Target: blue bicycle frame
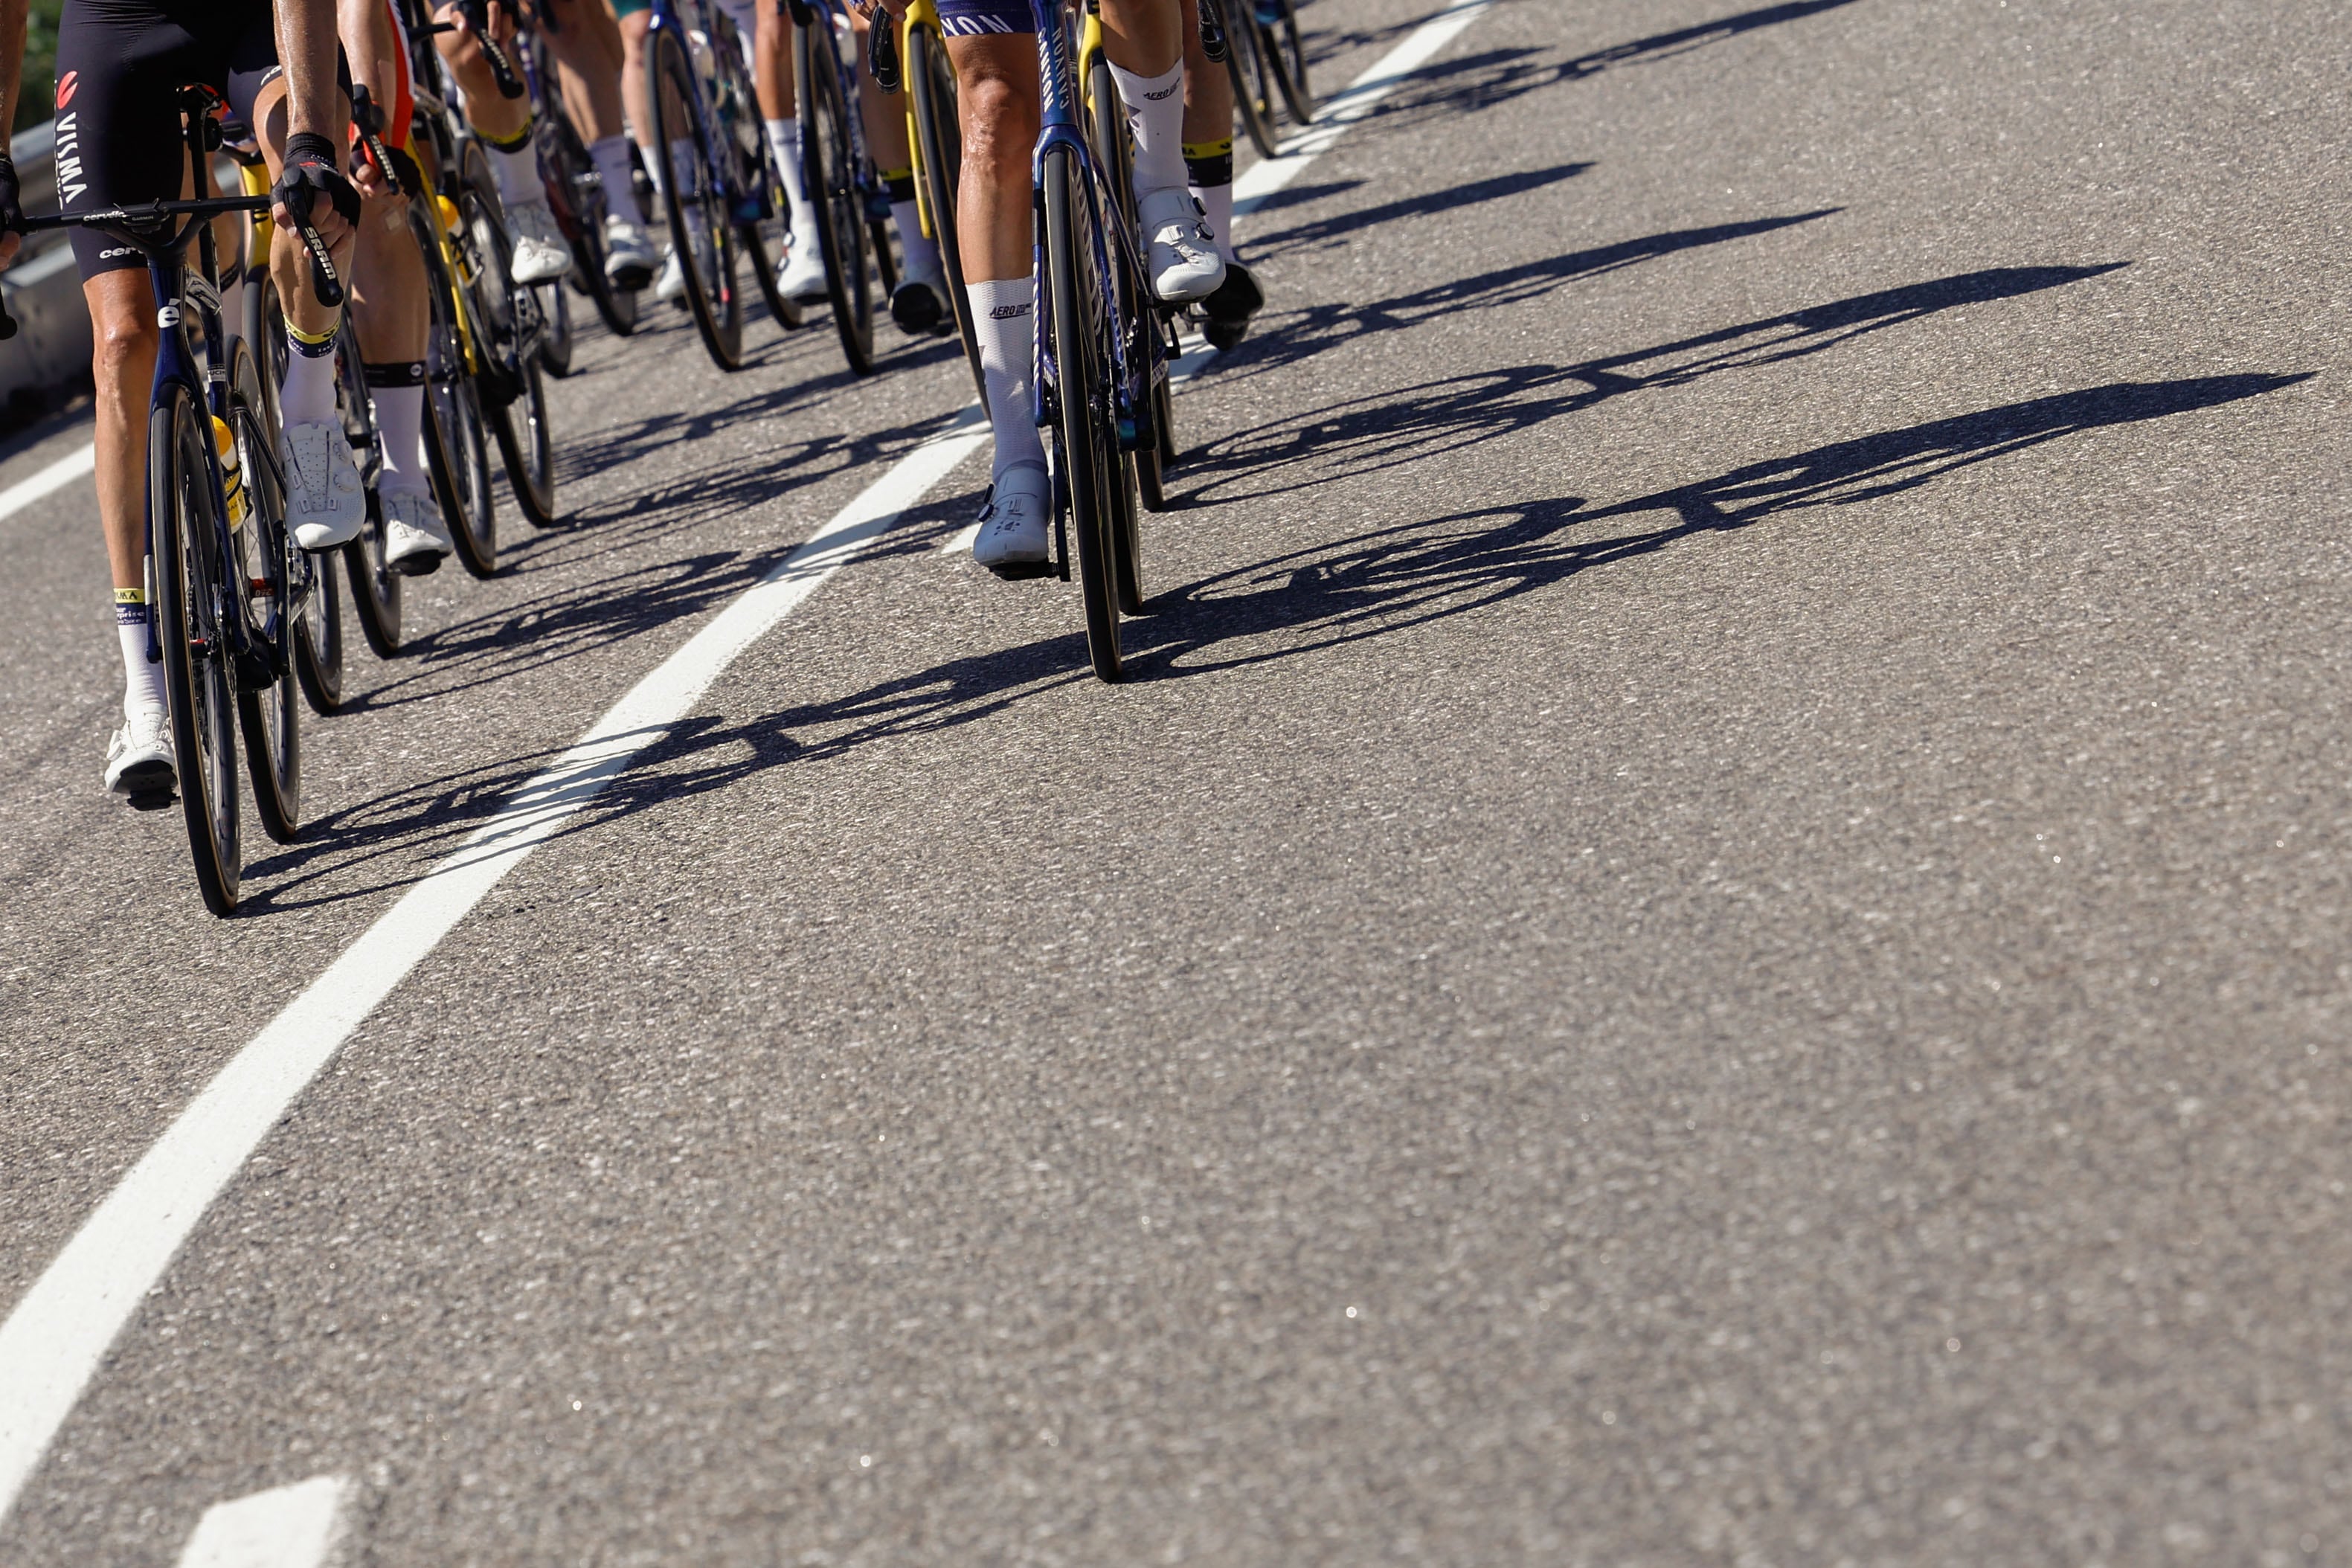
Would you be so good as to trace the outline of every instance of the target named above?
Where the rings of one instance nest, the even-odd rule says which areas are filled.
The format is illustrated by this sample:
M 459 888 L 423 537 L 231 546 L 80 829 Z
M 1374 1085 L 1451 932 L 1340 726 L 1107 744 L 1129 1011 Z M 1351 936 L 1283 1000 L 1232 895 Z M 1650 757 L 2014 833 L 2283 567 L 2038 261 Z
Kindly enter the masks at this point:
M 762 134 L 750 187 L 744 187 L 725 149 L 730 145 L 719 135 L 702 73 L 692 67 L 696 57 L 691 36 L 698 31 L 715 55 L 735 32 L 731 21 L 709 0 L 653 0 L 649 9 L 648 51 L 654 37 L 666 30 L 677 36 L 689 63 L 688 74 L 692 88 L 688 110 L 693 118 L 698 148 L 714 186 L 725 195 L 732 222 L 755 223 L 767 216 L 780 187 Z M 756 127 L 758 110 L 755 101 L 744 109 Z M 665 167 L 661 173 L 665 183 L 675 179 L 675 169 Z M 682 11 L 691 11 L 691 21 Z

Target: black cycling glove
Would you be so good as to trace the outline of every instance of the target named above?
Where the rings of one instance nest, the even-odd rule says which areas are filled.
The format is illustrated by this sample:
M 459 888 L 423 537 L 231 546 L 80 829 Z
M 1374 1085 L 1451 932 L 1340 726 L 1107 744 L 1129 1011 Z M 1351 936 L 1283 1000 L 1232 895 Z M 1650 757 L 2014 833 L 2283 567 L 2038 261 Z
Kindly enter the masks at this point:
M 331 139 L 317 132 L 299 132 L 288 138 L 285 160 L 272 191 L 273 201 L 283 205 L 297 222 L 309 222 L 317 202 L 322 196 L 347 224 L 357 225 L 362 211 L 359 193 L 340 168 L 339 152 Z

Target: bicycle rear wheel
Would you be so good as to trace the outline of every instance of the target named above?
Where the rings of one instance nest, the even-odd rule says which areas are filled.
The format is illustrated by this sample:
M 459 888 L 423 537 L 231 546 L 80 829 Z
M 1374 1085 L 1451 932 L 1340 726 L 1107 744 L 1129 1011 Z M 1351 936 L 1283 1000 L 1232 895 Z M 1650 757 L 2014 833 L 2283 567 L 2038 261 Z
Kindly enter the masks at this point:
M 802 138 L 804 186 L 815 216 L 835 328 L 847 363 L 853 373 L 863 377 L 874 369 L 873 331 L 875 310 L 870 232 L 852 159 L 853 142 L 832 30 L 821 15 L 818 25 L 793 29 L 793 63 Z
M 538 362 L 547 374 L 562 379 L 570 374 L 572 363 L 574 335 L 566 281 L 561 279 L 533 287 L 545 327 L 539 347 Z
M 1143 543 L 1136 525 L 1136 493 L 1151 512 L 1167 511 L 1167 492 L 1160 474 L 1160 435 L 1154 426 L 1168 414 L 1158 394 L 1167 384 L 1167 363 L 1160 351 L 1160 327 L 1148 287 L 1117 245 L 1111 245 L 1109 260 L 1118 276 L 1119 317 L 1129 364 L 1145 393 L 1136 399 L 1133 431 L 1122 441 L 1124 471 L 1118 489 L 1127 499 L 1127 526 L 1112 534 L 1119 563 L 1119 607 L 1131 616 L 1143 615 Z M 1119 102 L 1119 88 L 1110 76 L 1110 60 L 1097 57 L 1087 80 L 1087 121 L 1090 142 L 1125 233 L 1136 233 L 1133 150 L 1127 140 L 1127 106 Z
M 147 468 L 156 586 L 155 604 L 182 804 L 200 891 L 207 907 L 219 917 L 232 915 L 238 905 L 241 882 L 241 847 L 234 692 L 220 612 L 234 591 L 221 551 L 207 466 L 209 422 L 184 385 L 166 384 L 150 418 Z
M 450 271 L 430 221 L 410 204 L 428 279 L 430 311 L 427 338 L 425 432 L 434 491 L 459 560 L 472 574 L 487 578 L 496 571 L 496 517 L 488 454 L 490 443 L 477 376 L 469 373 L 466 350 L 468 325 L 478 353 L 488 354 L 488 332 L 470 297 Z
M 1270 76 L 1293 120 L 1302 127 L 1311 123 L 1318 108 L 1308 82 L 1308 63 L 1296 14 L 1295 0 L 1255 0 L 1261 53 Z
M 1228 42 L 1226 64 L 1234 92 L 1235 109 L 1250 142 L 1264 158 L 1276 156 L 1276 141 L 1272 125 L 1266 68 L 1261 53 L 1260 30 L 1254 23 L 1250 0 L 1220 0 Z
M 908 30 L 906 75 L 909 86 L 922 194 L 948 287 L 950 303 L 977 392 L 984 403 L 986 391 L 975 327 L 966 293 L 956 221 L 961 146 L 954 72 L 941 40 L 928 26 Z
M 556 523 L 554 465 L 551 425 L 541 355 L 527 349 L 532 315 L 538 309 L 537 290 L 508 283 L 505 300 L 508 308 L 491 321 L 492 349 L 517 395 L 491 416 L 490 424 L 512 491 L 527 521 L 542 529 Z M 512 237 L 486 202 L 476 202 L 467 214 L 475 245 L 487 268 L 486 282 L 493 289 L 512 275 Z
M 1118 683 L 1124 675 L 1111 532 L 1115 518 L 1114 484 L 1123 487 L 1115 430 L 1109 429 L 1106 408 L 1110 378 L 1102 297 L 1093 261 L 1091 205 L 1079 184 L 1085 174 L 1066 146 L 1048 152 L 1043 170 L 1045 217 L 1045 265 L 1054 363 L 1059 374 L 1053 438 L 1067 500 L 1083 601 L 1090 661 L 1098 679 Z
M 239 680 L 236 701 L 257 816 L 270 838 L 281 843 L 294 842 L 299 831 L 301 777 L 295 619 L 292 588 L 296 565 L 285 522 L 284 496 L 266 427 L 259 421 L 259 380 L 248 346 L 238 342 L 230 352 L 230 422 L 246 500 L 246 517 L 231 535 L 246 626 L 274 645 L 275 666 L 266 681 Z
M 667 150 L 669 164 L 665 203 L 673 244 L 683 268 L 686 300 L 709 354 L 723 371 L 741 368 L 742 300 L 737 279 L 740 257 L 736 225 L 724 191 L 718 188 L 711 173 L 711 152 L 693 111 L 697 98 L 692 67 L 678 32 L 667 26 L 655 32 L 647 67 L 656 146 Z

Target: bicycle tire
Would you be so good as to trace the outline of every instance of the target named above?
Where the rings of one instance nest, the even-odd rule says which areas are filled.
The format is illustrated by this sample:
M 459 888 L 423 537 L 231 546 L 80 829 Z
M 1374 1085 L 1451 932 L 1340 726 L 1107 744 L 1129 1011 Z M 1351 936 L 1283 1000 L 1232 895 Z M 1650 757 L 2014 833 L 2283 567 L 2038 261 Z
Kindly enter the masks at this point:
M 986 384 L 974 322 L 965 291 L 957 220 L 961 143 L 954 74 L 941 40 L 929 26 L 908 28 L 906 68 L 922 189 L 950 296 L 950 304 L 978 396 L 985 403 Z
M 397 655 L 402 641 L 403 577 L 388 566 L 384 521 L 377 496 L 370 490 L 367 500 L 367 520 L 360 537 L 344 546 L 342 553 L 355 608 L 366 642 L 378 657 L 388 660 Z
M 1278 9 L 1282 19 L 1278 25 L 1267 23 L 1261 13 L 1258 26 L 1263 55 L 1286 110 L 1295 122 L 1303 127 L 1312 123 L 1318 108 L 1308 81 L 1308 63 L 1297 17 L 1295 0 L 1259 0 L 1264 8 Z
M 213 913 L 225 918 L 236 912 L 242 871 L 234 694 L 218 615 L 226 592 L 205 455 L 210 447 L 209 422 L 184 384 L 171 381 L 161 391 L 162 403 L 151 409 L 147 468 L 156 589 L 155 605 L 178 773 L 178 788 L 200 893 Z
M 782 331 L 789 332 L 805 323 L 802 313 L 782 295 L 772 259 L 759 224 L 738 225 L 739 243 L 751 265 L 760 296 L 771 320 Z
M 547 327 L 540 343 L 538 362 L 546 374 L 561 379 L 569 375 L 573 365 L 574 334 L 565 279 L 561 279 L 534 286 L 533 290 Z
M 867 217 L 847 153 L 853 144 L 830 26 L 821 23 L 793 29 L 793 63 L 802 141 L 804 186 L 814 209 L 836 332 L 850 370 L 861 377 L 874 370 L 873 328 L 875 315 Z M 819 35 L 824 39 L 821 66 L 816 51 Z
M 1067 147 L 1055 147 L 1044 160 L 1046 289 L 1054 357 L 1060 377 L 1053 431 L 1067 497 L 1090 661 L 1097 679 L 1113 684 L 1124 679 L 1117 591 L 1108 531 L 1111 521 L 1110 469 L 1114 466 L 1116 437 L 1106 442 L 1104 400 L 1108 385 L 1103 324 L 1097 318 L 1101 299 L 1093 276 L 1092 238 L 1079 231 L 1077 182 L 1081 174 Z
M 460 321 L 476 313 L 471 294 L 450 271 L 430 221 L 410 204 L 428 279 L 429 301 L 424 429 L 434 490 L 458 559 L 471 574 L 487 578 L 496 571 L 496 513 L 489 468 L 489 444 L 478 376 L 468 372 Z M 477 342 L 487 340 L 487 328 L 476 329 Z
M 295 647 L 299 684 L 313 710 L 324 717 L 336 711 L 341 704 L 344 657 L 341 579 L 330 561 L 313 558 L 311 592 L 298 613 Z M 274 281 L 265 273 L 247 280 L 237 332 L 253 350 L 263 429 L 272 433 L 283 429 L 277 395 L 288 349 Z M 339 352 L 338 373 L 343 372 Z
M 1148 392 L 1137 412 L 1134 437 L 1118 439 L 1117 458 L 1107 478 L 1111 500 L 1109 535 L 1120 610 L 1130 616 L 1145 613 L 1137 499 L 1139 489 L 1144 505 L 1155 512 L 1165 507 L 1158 465 L 1159 444 L 1149 425 L 1156 410 Z M 1129 235 L 1138 232 L 1131 180 L 1132 154 L 1126 112 L 1106 57 L 1096 57 L 1089 69 L 1087 102 L 1089 141 L 1113 207 L 1111 218 Z M 1140 363 L 1148 389 L 1158 364 L 1158 338 L 1147 286 L 1115 240 L 1105 247 L 1117 274 L 1112 295 L 1120 314 L 1112 326 L 1131 364 Z M 1118 355 L 1113 355 L 1106 373 L 1114 382 L 1106 405 L 1115 413 L 1118 407 Z
M 239 596 L 249 615 L 265 585 L 267 608 L 260 631 L 275 637 L 275 668 L 267 683 L 238 682 L 236 704 L 255 812 L 270 839 L 291 844 L 299 835 L 301 775 L 297 628 L 291 591 L 295 566 L 285 519 L 284 497 L 266 427 L 259 422 L 259 380 L 248 344 L 237 342 L 229 351 L 229 418 L 246 499 L 246 518 L 232 533 L 232 544 L 240 551 L 237 574 L 247 590 Z
M 674 149 L 682 142 L 693 146 L 692 191 L 684 191 L 673 153 L 664 203 L 674 247 L 681 259 L 686 301 L 709 355 L 720 369 L 731 372 L 741 368 L 742 298 L 736 276 L 740 257 L 733 215 L 727 210 L 725 194 L 709 188 L 710 147 L 690 108 L 696 98 L 692 67 L 677 32 L 664 27 L 655 32 L 647 65 L 656 148 Z M 698 210 L 704 243 L 698 248 L 694 218 Z
M 491 323 L 493 345 L 503 375 L 509 379 L 517 394 L 492 413 L 489 421 L 511 490 L 527 521 L 538 528 L 556 525 L 554 461 L 546 390 L 539 354 L 520 353 L 521 303 L 534 298 L 536 290 L 509 283 L 507 287 L 508 310 Z M 510 236 L 490 208 L 478 199 L 467 213 L 477 250 L 485 259 L 490 289 L 511 277 L 512 244 Z
M 1261 156 L 1270 159 L 1277 155 L 1276 141 L 1264 100 L 1265 71 L 1259 50 L 1259 30 L 1246 12 L 1251 0 L 1223 0 L 1228 44 L 1226 65 L 1234 92 L 1235 110 L 1248 138 Z

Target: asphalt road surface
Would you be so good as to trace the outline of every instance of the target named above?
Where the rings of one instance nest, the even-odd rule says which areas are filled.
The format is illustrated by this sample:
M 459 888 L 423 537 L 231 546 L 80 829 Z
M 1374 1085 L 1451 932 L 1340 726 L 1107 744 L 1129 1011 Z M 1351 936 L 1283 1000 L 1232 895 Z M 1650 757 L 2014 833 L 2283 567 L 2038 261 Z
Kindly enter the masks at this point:
M 2352 1562 L 2347 664 L 2352 438 L 2342 390 L 2352 47 L 2336 5 L 2144 0 L 1508 0 L 1478 17 L 1249 220 L 1270 315 L 1181 395 L 1181 505 L 1146 531 L 1155 605 L 1121 689 L 1087 676 L 1074 588 L 998 583 L 952 551 L 985 475 L 969 459 L 847 556 L 416 957 L 235 1171 L 134 1305 L 0 1522 L 5 1564 L 233 1563 L 236 1499 L 275 1519 L 327 1498 L 350 1561 L 404 1563 L 2289 1563 Z M 352 656 L 351 711 L 309 728 L 309 836 L 253 852 L 247 917 L 203 911 L 177 814 L 130 812 L 97 787 L 120 681 L 88 480 L 0 521 L 0 1300 L 18 1314 L 112 1190 L 225 1067 L 621 698 L 953 418 L 969 384 L 949 350 L 903 342 L 858 382 L 825 332 L 751 326 L 752 365 L 723 377 L 667 307 L 634 342 L 591 332 L 557 398 L 565 526 L 536 535 L 507 510 L 508 570 L 412 584 L 406 653 Z M 1431 0 L 1317 0 L 1304 10 L 1328 89 L 1411 37 Z M 2 487 L 87 440 L 70 418 L 12 447 Z

